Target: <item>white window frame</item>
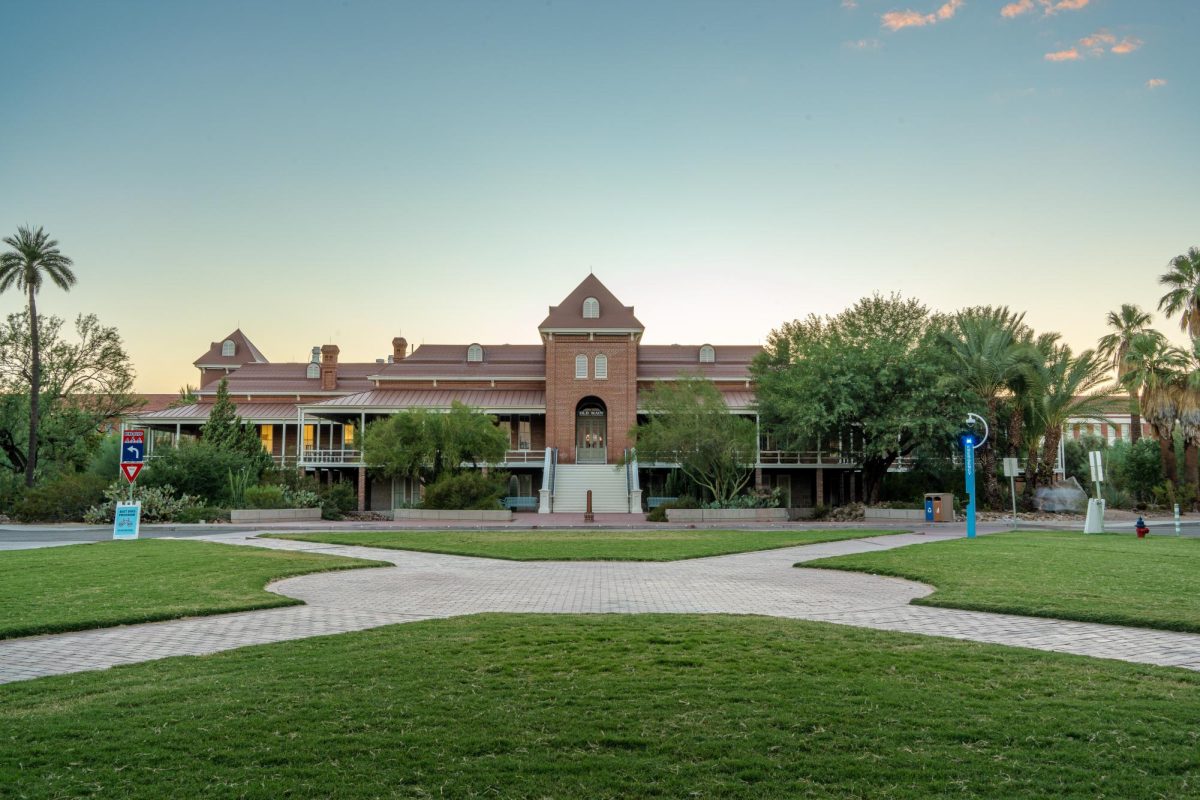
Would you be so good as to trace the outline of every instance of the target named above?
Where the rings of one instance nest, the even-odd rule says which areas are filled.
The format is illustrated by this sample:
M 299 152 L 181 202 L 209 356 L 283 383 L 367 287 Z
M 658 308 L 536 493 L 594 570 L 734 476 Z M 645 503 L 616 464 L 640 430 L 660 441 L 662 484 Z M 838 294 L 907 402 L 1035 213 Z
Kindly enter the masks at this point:
M 582 315 L 584 319 L 598 319 L 600 314 L 600 307 L 597 299 L 593 297 L 589 297 L 584 300 L 583 304 Z
M 222 345 L 221 355 L 224 357 L 232 357 L 236 355 L 236 344 L 231 340 L 225 340 Z
M 598 380 L 606 380 L 608 377 L 608 363 L 606 354 L 597 354 L 594 359 L 594 378 Z
M 706 344 L 701 347 L 699 351 L 699 363 L 715 363 L 715 348 Z
M 588 376 L 588 357 L 584 354 L 577 354 L 575 361 L 575 379 L 586 379 Z
M 477 344 L 473 344 L 468 347 L 467 354 L 467 361 L 470 363 L 479 363 L 483 361 L 483 348 Z

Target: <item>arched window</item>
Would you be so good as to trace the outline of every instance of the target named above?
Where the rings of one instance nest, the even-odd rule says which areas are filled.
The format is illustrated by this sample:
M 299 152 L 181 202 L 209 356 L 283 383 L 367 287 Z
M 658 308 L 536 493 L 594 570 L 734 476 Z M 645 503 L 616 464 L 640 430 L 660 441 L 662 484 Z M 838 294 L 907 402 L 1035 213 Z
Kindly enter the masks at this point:
M 467 362 L 483 362 L 483 348 L 477 344 L 473 344 L 468 347 L 467 354 Z
M 231 340 L 227 340 L 223 342 L 221 355 L 225 357 L 231 357 L 235 355 L 236 351 L 236 344 Z
M 607 379 L 607 356 L 603 354 L 599 354 L 595 357 L 594 368 L 594 377 L 597 379 Z
M 588 319 L 595 319 L 599 317 L 600 310 L 598 301 L 593 297 L 588 297 L 583 304 L 583 318 Z
M 586 355 L 580 354 L 576 356 L 575 363 L 575 375 L 576 379 L 586 379 L 588 376 L 588 359 Z
M 699 351 L 699 363 L 715 363 L 715 351 L 713 347 L 709 345 L 703 345 Z
M 308 364 L 306 374 L 308 379 L 315 379 L 320 377 L 320 365 L 316 362 Z

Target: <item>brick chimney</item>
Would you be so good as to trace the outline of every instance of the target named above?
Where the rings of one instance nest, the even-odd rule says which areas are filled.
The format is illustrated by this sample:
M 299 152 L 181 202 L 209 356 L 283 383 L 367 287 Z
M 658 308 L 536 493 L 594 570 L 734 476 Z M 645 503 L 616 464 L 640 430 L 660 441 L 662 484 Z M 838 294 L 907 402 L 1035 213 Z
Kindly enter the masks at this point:
M 328 344 L 321 347 L 321 390 L 328 391 L 336 389 L 337 383 L 337 365 L 338 355 L 340 351 L 337 345 Z
M 393 350 L 393 362 L 397 362 L 405 358 L 407 351 L 407 340 L 402 337 L 397 337 L 392 340 Z

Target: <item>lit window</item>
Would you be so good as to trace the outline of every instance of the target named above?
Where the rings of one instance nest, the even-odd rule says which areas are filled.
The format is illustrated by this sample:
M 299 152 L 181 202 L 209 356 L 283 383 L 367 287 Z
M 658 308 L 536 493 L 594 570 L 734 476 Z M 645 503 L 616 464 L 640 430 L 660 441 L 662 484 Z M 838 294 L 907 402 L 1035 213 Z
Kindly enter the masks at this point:
M 260 438 L 264 451 L 268 453 L 273 453 L 273 425 L 262 425 L 260 428 Z
M 303 447 L 308 450 L 314 449 L 315 435 L 315 426 L 310 424 L 304 426 L 303 441 Z
M 469 346 L 467 353 L 467 362 L 483 362 L 483 350 L 481 346 L 477 344 L 473 344 Z
M 709 345 L 705 345 L 700 348 L 699 355 L 699 363 L 715 363 L 715 351 L 713 347 Z
M 346 446 L 353 446 L 355 441 L 355 427 L 353 423 L 347 423 L 343 425 L 343 440 Z
M 588 319 L 595 319 L 599 317 L 599 303 L 595 298 L 589 297 L 583 302 L 583 318 Z
M 595 370 L 594 375 L 596 379 L 607 379 L 607 358 L 605 354 L 600 354 L 595 357 Z
M 581 354 L 576 356 L 575 365 L 575 375 L 576 379 L 586 379 L 588 376 L 588 360 L 586 355 Z
M 222 356 L 227 357 L 231 357 L 235 355 L 236 351 L 236 346 L 234 342 L 230 340 L 225 340 L 222 345 Z

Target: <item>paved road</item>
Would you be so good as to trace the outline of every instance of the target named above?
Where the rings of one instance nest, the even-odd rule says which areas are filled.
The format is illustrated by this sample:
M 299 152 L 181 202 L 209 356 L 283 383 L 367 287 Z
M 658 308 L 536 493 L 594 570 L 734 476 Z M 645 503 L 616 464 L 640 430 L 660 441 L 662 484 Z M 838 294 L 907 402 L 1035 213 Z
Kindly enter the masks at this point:
M 396 567 L 317 574 L 287 579 L 271 585 L 270 590 L 306 601 L 304 606 L 30 638 L 0 641 L 0 682 L 95 669 L 175 655 L 200 655 L 252 644 L 269 643 L 425 619 L 492 611 L 552 613 L 725 613 L 769 615 L 963 639 L 1200 670 L 1200 635 L 914 606 L 909 601 L 933 591 L 928 586 L 904 580 L 833 571 L 793 568 L 795 562 L 833 555 L 866 552 L 952 538 L 943 534 L 903 534 L 668 563 L 596 562 L 518 562 L 257 538 L 243 532 L 202 537 L 217 542 L 362 557 L 391 562 Z

